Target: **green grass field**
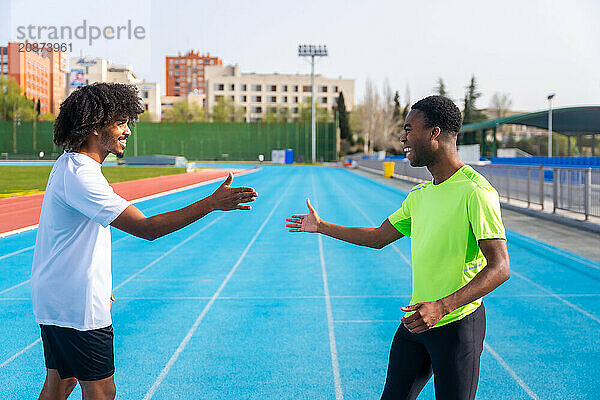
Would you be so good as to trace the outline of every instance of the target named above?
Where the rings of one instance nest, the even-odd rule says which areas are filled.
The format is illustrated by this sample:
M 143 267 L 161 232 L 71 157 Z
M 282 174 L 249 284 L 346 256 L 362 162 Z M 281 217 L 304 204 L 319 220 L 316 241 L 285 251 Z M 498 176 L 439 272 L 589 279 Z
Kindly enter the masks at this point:
M 0 166 L 0 198 L 10 197 L 31 194 L 44 192 L 52 166 Z M 185 168 L 151 167 L 138 167 L 113 166 L 109 167 L 102 167 L 102 171 L 109 183 L 119 182 L 166 175 L 185 173 Z

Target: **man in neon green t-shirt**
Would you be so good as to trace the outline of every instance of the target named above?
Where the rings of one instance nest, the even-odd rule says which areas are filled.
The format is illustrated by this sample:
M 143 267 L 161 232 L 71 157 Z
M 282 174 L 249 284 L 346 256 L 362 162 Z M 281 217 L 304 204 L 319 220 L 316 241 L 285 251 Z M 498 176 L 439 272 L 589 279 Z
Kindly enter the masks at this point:
M 486 179 L 460 160 L 455 143 L 462 123 L 460 111 L 452 101 L 442 96 L 430 96 L 416 103 L 406 118 L 404 126 L 405 132 L 401 139 L 406 156 L 413 167 L 427 166 L 434 180 L 417 185 L 410 191 L 401 208 L 391 215 L 377 228 L 347 227 L 329 223 L 321 219 L 307 199 L 309 214 L 293 216 L 287 219 L 290 232 L 317 232 L 358 245 L 381 248 L 404 236 L 411 236 L 413 294 L 410 305 L 402 308 L 406 313 L 392 343 L 385 387 L 381 399 L 415 399 L 433 373 L 437 399 L 475 399 L 479 373 L 479 364 L 485 333 L 485 314 L 482 298 L 508 279 L 510 275 L 509 259 L 505 241 L 505 233 L 501 218 L 498 194 Z

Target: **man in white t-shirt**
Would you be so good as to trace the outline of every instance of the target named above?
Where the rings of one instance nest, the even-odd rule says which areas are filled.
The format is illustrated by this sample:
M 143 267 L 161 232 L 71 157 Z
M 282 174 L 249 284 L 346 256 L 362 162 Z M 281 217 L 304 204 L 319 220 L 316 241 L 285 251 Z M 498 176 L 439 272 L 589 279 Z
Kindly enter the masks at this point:
M 145 110 L 134 86 L 115 83 L 99 83 L 79 88 L 62 103 L 54 128 L 54 142 L 67 150 L 56 161 L 50 175 L 44 197 L 35 247 L 31 279 L 32 300 L 36 321 L 40 324 L 47 374 L 39 399 L 65 399 L 79 381 L 85 400 L 114 399 L 116 390 L 113 378 L 114 370 L 113 335 L 110 309 L 112 294 L 110 225 L 138 237 L 152 240 L 182 228 L 215 210 L 249 210 L 251 206 L 243 204 L 254 201 L 257 195 L 251 187 L 231 187 L 232 175 L 211 195 L 181 209 L 149 217 L 113 191 L 101 172 L 101 164 L 110 152 L 122 158 L 130 131 L 128 123 L 134 121 Z

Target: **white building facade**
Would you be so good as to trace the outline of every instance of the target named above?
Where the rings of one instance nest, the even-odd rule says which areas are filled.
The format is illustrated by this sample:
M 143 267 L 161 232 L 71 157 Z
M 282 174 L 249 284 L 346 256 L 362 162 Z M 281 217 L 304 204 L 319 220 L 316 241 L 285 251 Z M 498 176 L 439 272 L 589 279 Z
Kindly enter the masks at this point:
M 100 58 L 93 58 L 75 57 L 70 60 L 70 80 L 69 94 L 78 87 L 97 82 L 115 82 L 135 85 L 138 88 L 139 94 L 144 103 L 146 111 L 150 114 L 151 120 L 155 122 L 160 122 L 161 116 L 160 84 L 152 82 L 145 82 L 141 79 L 137 78 L 133 72 L 131 66 L 123 65 L 116 65 L 112 64 L 107 60 Z
M 245 122 L 257 122 L 263 120 L 268 113 L 274 114 L 284 111 L 291 121 L 299 118 L 302 105 L 310 104 L 311 92 L 311 76 L 296 74 L 269 74 L 241 73 L 238 66 L 215 65 L 205 67 L 206 91 L 206 103 L 209 113 L 220 99 L 230 99 L 236 107 L 240 107 L 244 110 Z M 330 112 L 336 107 L 339 95 L 343 92 L 346 108 L 349 112 L 352 108 L 354 103 L 354 79 L 339 79 L 326 78 L 320 75 L 315 75 L 316 97 L 316 106 L 325 108 Z

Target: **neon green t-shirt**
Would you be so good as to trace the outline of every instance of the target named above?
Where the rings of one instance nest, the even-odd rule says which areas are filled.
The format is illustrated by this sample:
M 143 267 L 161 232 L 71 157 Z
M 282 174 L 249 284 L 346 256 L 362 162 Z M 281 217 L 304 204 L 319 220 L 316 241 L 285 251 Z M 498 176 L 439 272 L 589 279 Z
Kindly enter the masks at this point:
M 401 208 L 388 217 L 390 223 L 401 233 L 411 238 L 412 264 L 412 280 L 413 292 L 410 304 L 437 300 L 453 293 L 471 281 L 475 275 L 485 267 L 486 261 L 478 245 L 478 240 L 496 238 L 506 239 L 504 227 L 502 223 L 499 199 L 497 192 L 486 179 L 466 164 L 445 181 L 437 185 L 430 181 L 417 185 L 410 191 Z M 477 309 L 481 303 L 481 298 L 447 314 L 438 322 L 437 327 L 459 320 Z

